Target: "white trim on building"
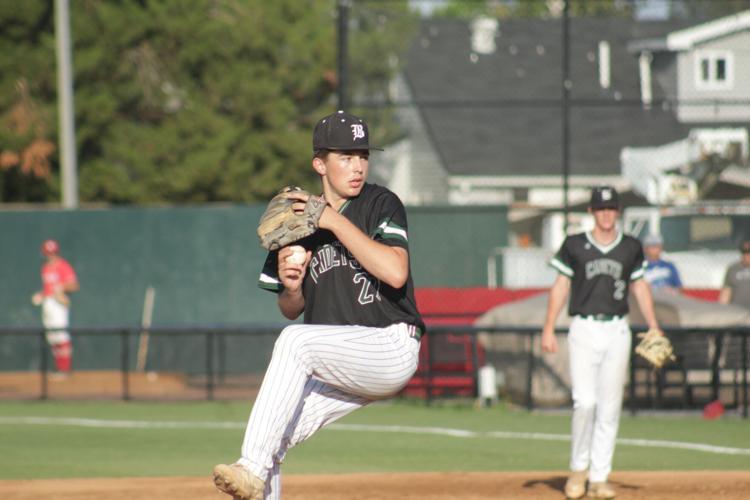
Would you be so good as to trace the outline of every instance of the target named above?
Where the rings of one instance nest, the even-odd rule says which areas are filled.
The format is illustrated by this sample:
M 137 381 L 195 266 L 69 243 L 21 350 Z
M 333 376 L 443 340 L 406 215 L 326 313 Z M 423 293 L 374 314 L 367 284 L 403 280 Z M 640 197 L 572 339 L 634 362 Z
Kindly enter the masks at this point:
M 704 24 L 671 33 L 667 37 L 667 49 L 675 51 L 688 50 L 701 43 L 713 39 L 750 28 L 750 9 L 739 13 L 721 18 Z

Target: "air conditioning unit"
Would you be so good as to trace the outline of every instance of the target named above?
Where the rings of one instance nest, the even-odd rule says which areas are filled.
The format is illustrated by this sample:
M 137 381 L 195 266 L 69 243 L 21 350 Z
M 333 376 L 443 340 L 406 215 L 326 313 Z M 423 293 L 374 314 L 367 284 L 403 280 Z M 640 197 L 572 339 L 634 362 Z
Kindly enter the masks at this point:
M 659 146 L 647 147 L 627 147 L 622 149 L 620 156 L 622 174 L 632 185 L 633 191 L 645 197 L 649 203 L 656 205 L 685 205 L 696 201 L 703 192 L 714 184 L 723 170 L 730 166 L 748 166 L 748 131 L 743 128 L 734 129 L 718 128 L 716 129 L 693 129 L 685 139 Z
M 656 204 L 663 205 L 687 205 L 697 200 L 698 196 L 698 190 L 697 183 L 692 179 L 681 175 L 673 174 L 665 174 L 654 179 L 655 183 L 657 187 L 655 196 Z

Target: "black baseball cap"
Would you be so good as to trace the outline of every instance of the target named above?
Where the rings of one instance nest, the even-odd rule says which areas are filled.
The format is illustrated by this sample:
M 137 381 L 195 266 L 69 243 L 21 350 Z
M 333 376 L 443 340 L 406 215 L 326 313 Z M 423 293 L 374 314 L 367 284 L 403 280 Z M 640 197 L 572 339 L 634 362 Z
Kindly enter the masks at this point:
M 608 208 L 620 210 L 618 193 L 612 186 L 597 186 L 592 189 L 590 203 L 589 205 L 592 210 L 604 209 Z
M 741 253 L 750 253 L 750 240 L 744 240 L 740 245 L 740 249 Z
M 341 110 L 320 119 L 313 130 L 313 151 L 322 150 L 339 150 L 343 151 L 354 150 L 383 150 L 369 145 L 369 133 L 367 123 L 361 118 Z

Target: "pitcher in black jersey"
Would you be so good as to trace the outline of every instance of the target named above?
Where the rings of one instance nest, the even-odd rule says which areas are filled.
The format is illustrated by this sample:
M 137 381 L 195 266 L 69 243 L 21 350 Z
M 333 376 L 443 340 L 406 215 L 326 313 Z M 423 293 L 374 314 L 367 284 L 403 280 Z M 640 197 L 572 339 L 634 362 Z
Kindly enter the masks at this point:
M 281 332 L 249 419 L 239 459 L 232 465 L 217 465 L 214 469 L 214 482 L 218 489 L 238 499 L 280 499 L 280 466 L 288 449 L 305 440 L 320 428 L 373 401 L 393 396 L 405 386 L 417 368 L 420 337 L 424 331 L 424 324 L 416 306 L 408 254 L 408 226 L 404 206 L 396 195 L 387 189 L 367 182 L 370 146 L 367 124 L 360 118 L 340 111 L 320 119 L 313 133 L 313 167 L 320 177 L 327 206 L 319 221 L 320 230 L 295 244 L 305 247 L 306 259 L 301 265 L 287 260 L 293 253 L 290 246 L 268 253 L 259 280 L 259 286 L 278 294 L 278 306 L 284 316 L 292 320 L 302 315 L 305 322 L 287 327 Z M 305 199 L 300 198 L 294 209 L 303 210 Z
M 606 186 L 592 189 L 589 211 L 594 219 L 593 231 L 568 236 L 549 264 L 559 273 L 551 289 L 542 336 L 542 347 L 545 352 L 556 352 L 558 347 L 554 331 L 557 318 L 569 296 L 568 312 L 572 319 L 568 336 L 568 344 L 573 403 L 570 468 L 572 473 L 564 487 L 567 498 L 579 498 L 587 493 L 586 484 L 588 478 L 588 496 L 592 498 L 615 498 L 615 492 L 608 482 L 614 450 L 631 347 L 631 332 L 627 322 L 629 290 L 633 293 L 640 309 L 650 328 L 658 330 L 650 288 L 644 277 L 646 263 L 640 241 L 624 234 L 617 227 L 619 208 L 618 194 L 614 188 Z

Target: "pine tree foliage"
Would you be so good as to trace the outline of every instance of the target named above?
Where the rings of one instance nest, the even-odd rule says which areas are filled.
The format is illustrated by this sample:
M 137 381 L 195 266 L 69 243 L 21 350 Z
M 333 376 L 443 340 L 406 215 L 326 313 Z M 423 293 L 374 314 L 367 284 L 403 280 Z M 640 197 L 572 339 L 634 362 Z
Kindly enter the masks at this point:
M 73 49 L 75 114 L 80 201 L 85 202 L 136 203 L 197 203 L 219 201 L 247 202 L 267 199 L 281 186 L 293 183 L 317 190 L 318 183 L 310 165 L 310 132 L 318 117 L 336 109 L 336 4 L 334 0 L 76 0 L 69 3 Z M 59 199 L 59 163 L 57 145 L 57 100 L 53 1 L 0 2 L 0 201 L 55 201 Z M 389 80 L 398 69 L 396 52 L 405 46 L 408 35 L 400 23 L 387 20 L 407 11 L 405 1 L 385 2 L 382 25 L 367 26 L 365 36 L 376 45 L 380 56 L 365 62 L 366 79 L 357 80 L 352 92 L 372 94 L 366 83 L 373 78 Z M 36 152 L 45 153 L 47 161 L 23 168 L 22 153 L 36 144 Z M 351 69 L 357 72 L 357 62 L 352 55 Z M 18 124 L 22 114 L 26 124 Z

